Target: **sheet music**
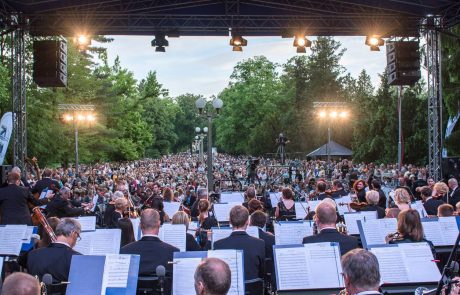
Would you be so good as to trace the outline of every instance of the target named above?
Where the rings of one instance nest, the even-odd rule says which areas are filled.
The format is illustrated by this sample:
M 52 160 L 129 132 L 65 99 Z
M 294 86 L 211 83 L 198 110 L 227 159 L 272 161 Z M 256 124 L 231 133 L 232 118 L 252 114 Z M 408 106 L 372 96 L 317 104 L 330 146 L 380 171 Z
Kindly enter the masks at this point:
M 2 270 L 4 261 L 4 257 L 0 257 L 0 274 L 2 274 Z
M 198 229 L 198 222 L 196 221 L 191 221 L 190 223 L 189 221 L 188 232 L 194 235 L 196 230 Z
M 296 219 L 301 220 L 305 219 L 306 215 L 307 217 L 308 209 L 308 203 L 306 202 L 295 202 L 295 207 Z
M 303 238 L 307 236 L 313 235 L 313 222 L 274 222 L 275 240 L 275 245 L 283 245 L 302 244 Z
M 27 226 L 27 228 L 24 234 L 23 241 L 23 243 L 27 244 L 30 243 L 31 239 L 33 234 L 34 226 Z
M 232 203 L 216 203 L 213 205 L 215 216 L 218 222 L 219 221 L 229 221 L 229 215 L 230 211 L 234 206 L 241 205 L 241 203 L 234 202 Z
M 361 212 L 349 213 L 345 213 L 344 216 L 345 221 L 347 228 L 348 234 L 359 234 L 359 230 L 357 224 L 357 220 L 361 220 L 366 221 L 374 219 L 377 219 L 377 212 L 375 211 L 359 211 Z
M 0 227 L 0 255 L 19 256 L 21 249 L 22 245 L 25 241 L 22 239 L 25 237 L 27 229 L 27 225 L 8 225 Z
M 96 228 L 96 216 L 85 216 L 84 217 L 80 217 L 74 218 L 80 223 L 81 227 L 81 231 L 94 231 Z
M 347 203 L 348 204 L 351 203 L 351 199 L 350 195 L 335 199 L 335 201 L 337 205 L 337 209 L 339 213 L 339 215 L 344 215 L 344 213 L 349 212 L 354 212 L 356 211 L 348 207 Z M 343 203 L 342 204 L 342 205 L 339 204 Z
M 253 237 L 258 238 L 259 238 L 259 228 L 255 226 L 248 226 L 246 230 L 247 234 Z
M 434 282 L 438 281 L 440 279 L 441 275 L 433 259 L 433 255 L 428 244 L 424 242 L 419 243 L 404 243 L 382 247 L 371 248 L 371 252 L 377 256 L 379 263 L 382 283 L 411 283 Z
M 277 282 L 279 290 L 317 289 L 318 288 L 339 288 L 343 287 L 343 282 L 341 274 L 340 254 L 338 245 L 331 245 L 331 243 L 317 243 L 313 244 L 306 244 L 302 246 L 279 248 L 275 247 L 275 255 Z
M 308 204 L 307 209 L 310 211 L 315 211 L 315 210 L 317 206 L 321 201 L 319 200 L 314 200 L 316 201 L 311 200 L 307 202 Z
M 244 197 L 243 193 L 239 192 L 232 192 L 230 193 L 221 193 L 220 198 L 220 203 L 243 203 L 244 201 Z
M 363 231 L 364 237 L 361 236 L 361 240 L 365 240 L 368 248 L 369 248 L 369 245 L 375 245 L 386 244 L 385 237 L 389 234 L 397 232 L 397 218 L 385 218 L 383 219 L 373 219 L 364 221 L 362 220 L 358 220 L 358 228 L 360 225 Z
M 436 246 L 450 246 L 454 244 L 458 234 L 458 228 L 455 217 L 441 217 L 436 220 L 428 221 L 422 219 L 422 225 L 424 230 L 425 238 L 430 241 Z
M 186 251 L 186 228 L 184 224 L 164 224 L 160 227 L 159 236 L 160 240 L 180 249 L 181 253 Z
M 418 200 L 413 203 L 410 204 L 410 207 L 418 211 L 421 218 L 427 217 L 428 215 L 423 205 L 422 201 Z
M 232 231 L 233 230 L 229 227 L 217 228 L 219 227 L 214 227 L 211 229 L 212 233 L 212 239 L 211 237 L 212 244 L 212 248 L 214 248 L 214 242 L 228 237 L 231 235 Z
M 127 283 L 130 265 L 131 255 L 106 255 L 105 260 L 103 277 L 102 282 L 101 295 L 106 295 L 106 289 L 111 287 L 114 288 L 127 288 Z
M 194 274 L 197 267 L 202 260 L 201 258 L 174 258 L 173 271 L 173 295 L 189 295 L 194 288 Z
M 141 235 L 140 222 L 140 218 L 130 218 L 132 224 L 134 236 L 136 241 L 140 239 Z
M 239 250 L 216 250 L 212 251 L 208 251 L 208 257 L 212 257 L 221 259 L 227 263 L 231 271 L 231 285 L 229 290 L 227 294 L 230 295 L 244 295 L 244 282 L 243 257 L 243 251 Z
M 272 207 L 273 208 L 275 208 L 280 200 L 281 194 L 278 192 L 272 192 L 269 194 Z
M 163 202 L 164 208 L 164 212 L 171 218 L 172 218 L 174 214 L 178 211 L 179 211 L 180 205 L 180 203 L 178 202 Z
M 120 250 L 121 230 L 119 229 L 99 229 L 92 232 L 83 232 L 80 234 L 81 240 L 77 242 L 76 246 L 74 248 L 75 251 L 79 252 L 84 255 L 97 255 L 118 254 Z

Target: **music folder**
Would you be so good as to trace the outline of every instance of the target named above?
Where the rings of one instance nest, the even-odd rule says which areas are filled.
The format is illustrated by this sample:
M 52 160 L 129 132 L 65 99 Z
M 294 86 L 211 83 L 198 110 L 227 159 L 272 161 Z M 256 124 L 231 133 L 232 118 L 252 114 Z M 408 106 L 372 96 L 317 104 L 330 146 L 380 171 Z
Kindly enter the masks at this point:
M 220 203 L 243 203 L 244 201 L 244 197 L 243 193 L 239 192 L 222 192 L 220 195 Z
M 397 232 L 397 218 L 384 218 L 382 219 L 374 219 L 363 221 L 365 220 L 357 220 L 360 236 L 364 249 L 368 249 L 374 245 L 381 245 L 386 244 L 385 238 L 389 234 Z
M 121 229 L 98 229 L 94 231 L 84 232 L 80 233 L 81 240 L 76 243 L 74 250 L 84 255 L 99 255 L 114 254 L 118 254 L 120 250 L 121 233 Z
M 367 221 L 373 219 L 377 219 L 377 211 L 360 211 L 358 212 L 345 212 L 343 216 L 344 216 L 346 227 L 347 225 L 347 230 L 348 234 L 353 235 L 358 235 L 359 233 L 357 222 L 359 220 Z
M 277 245 L 285 245 L 302 244 L 303 238 L 307 236 L 313 235 L 313 221 L 274 221 L 275 243 Z
M 216 218 L 218 222 L 224 222 L 229 221 L 229 216 L 230 210 L 235 206 L 243 204 L 239 202 L 232 202 L 230 203 L 215 203 L 213 206 L 215 217 Z
M 418 243 L 404 243 L 383 245 L 379 245 L 370 247 L 370 251 L 378 258 L 381 278 L 381 283 L 386 285 L 393 284 L 405 284 L 430 283 L 439 281 L 441 275 L 437 266 L 433 259 L 433 255 L 430 246 L 425 242 Z
M 23 248 L 23 243 L 30 243 L 32 232 L 27 225 L 5 225 L 0 227 L 0 256 L 19 256 L 22 246 Z
M 80 217 L 75 217 L 76 220 L 80 223 L 81 227 L 81 231 L 95 231 L 96 229 L 96 216 L 82 216 Z
M 326 243 L 316 243 L 300 245 L 273 245 L 275 270 L 277 288 L 279 291 L 294 290 L 331 289 L 342 289 L 344 286 L 342 275 L 340 248 L 338 243 L 324 242 Z
M 68 295 L 135 295 L 136 293 L 139 267 L 140 255 L 128 255 L 112 254 L 114 255 L 96 256 L 73 255 L 69 275 L 69 282 L 66 293 Z
M 231 271 L 231 286 L 229 292 L 226 294 L 233 295 L 245 295 L 244 276 L 243 250 L 214 250 L 212 251 L 202 251 L 180 252 L 175 252 L 173 260 L 173 295 L 185 295 L 194 294 L 194 274 L 197 267 L 203 259 L 213 257 L 221 259 L 227 263 Z
M 459 233 L 459 228 L 456 220 L 460 220 L 460 217 L 441 217 L 439 218 L 435 217 L 432 218 L 422 218 L 422 224 L 423 228 L 426 239 L 432 242 L 434 246 L 453 246 Z
M 164 211 L 172 220 L 173 215 L 177 212 L 179 211 L 180 205 L 182 203 L 178 202 L 163 202 L 164 207 Z

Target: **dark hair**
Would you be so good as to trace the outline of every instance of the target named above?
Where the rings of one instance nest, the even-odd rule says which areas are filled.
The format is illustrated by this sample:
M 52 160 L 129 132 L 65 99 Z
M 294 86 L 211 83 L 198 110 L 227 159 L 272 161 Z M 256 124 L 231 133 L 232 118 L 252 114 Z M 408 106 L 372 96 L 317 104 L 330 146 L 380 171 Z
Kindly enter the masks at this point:
M 341 188 L 343 188 L 343 185 L 340 180 L 334 180 L 333 183 L 334 186 Z
M 432 189 L 428 186 L 424 186 L 420 189 L 420 193 L 422 196 L 429 197 L 432 195 Z
M 262 228 L 266 225 L 267 219 L 267 217 L 263 211 L 258 210 L 254 212 L 253 212 L 250 217 L 250 224 L 253 226 L 261 227 Z
M 165 189 L 163 193 L 163 200 L 167 202 L 172 202 L 174 199 L 174 194 L 172 190 L 170 190 L 172 189 L 168 187 L 166 188 Z
M 248 199 L 252 199 L 255 198 L 256 194 L 256 192 L 254 188 L 250 187 L 249 187 L 246 192 L 246 195 Z
M 263 212 L 263 205 L 259 200 L 255 199 L 251 199 L 248 204 L 248 208 L 249 214 L 251 214 L 256 211 L 258 210 L 262 210 Z
M 446 217 L 453 216 L 454 212 L 455 211 L 453 206 L 449 204 L 443 204 L 438 207 L 438 217 Z
M 243 206 L 239 205 L 233 207 L 230 211 L 230 224 L 234 227 L 239 228 L 244 226 L 247 222 L 249 217 L 249 213 L 247 209 Z
M 424 237 L 424 233 L 421 221 L 420 216 L 417 210 L 413 209 L 408 209 L 400 212 L 398 216 L 398 224 L 397 228 L 399 233 L 405 237 L 409 237 L 413 241 L 421 241 Z
M 317 190 L 320 192 L 325 192 L 327 187 L 326 183 L 323 181 L 319 181 L 317 184 Z
M 231 282 L 231 272 L 229 266 L 223 260 L 216 258 L 207 258 L 200 263 L 195 272 L 194 279 L 195 277 L 195 282 L 201 282 L 206 290 L 206 294 L 221 295 L 225 295 L 230 288 Z
M 156 211 L 163 211 L 164 208 L 163 199 L 159 197 L 155 197 L 152 199 L 151 208 L 158 210 Z
M 377 190 L 381 189 L 381 185 L 380 181 L 376 180 L 378 179 L 373 179 L 371 183 L 372 183 L 372 187 Z
M 118 228 L 121 229 L 121 236 L 120 247 L 122 247 L 130 243 L 135 241 L 135 239 L 132 222 L 129 218 L 122 218 L 118 220 Z
M 284 188 L 282 191 L 282 197 L 285 199 L 293 199 L 293 193 L 291 189 L 289 188 Z

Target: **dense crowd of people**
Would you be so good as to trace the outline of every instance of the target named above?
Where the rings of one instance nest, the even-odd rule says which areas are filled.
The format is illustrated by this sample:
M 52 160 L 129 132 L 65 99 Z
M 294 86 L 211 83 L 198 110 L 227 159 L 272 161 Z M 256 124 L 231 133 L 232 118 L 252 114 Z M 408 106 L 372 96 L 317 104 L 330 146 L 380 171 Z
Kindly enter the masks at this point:
M 398 226 L 385 241 L 390 244 L 417 242 L 427 242 L 435 257 L 439 256 L 430 240 L 425 239 L 419 211 L 412 204 L 416 201 L 421 201 L 427 216 L 447 217 L 460 214 L 460 190 L 456 177 L 446 182 L 436 182 L 428 175 L 425 167 L 406 165 L 398 169 L 393 165 L 355 163 L 350 160 L 333 161 L 330 165 L 320 160 L 288 160 L 285 165 L 278 164 L 276 160 L 262 159 L 255 165 L 252 158 L 218 154 L 213 161 L 214 184 L 207 184 L 205 164 L 195 155 L 183 153 L 159 158 L 120 163 L 104 163 L 80 166 L 77 174 L 74 168 L 59 168 L 27 171 L 24 175 L 16 166 L 8 175 L 7 181 L 0 190 L 0 225 L 15 224 L 40 225 L 40 238 L 32 251 L 21 253 L 18 263 L 30 274 L 40 278 L 45 274 L 51 274 L 54 282 L 68 281 L 71 257 L 81 254 L 72 249 L 80 238 L 81 227 L 78 221 L 69 217 L 96 215 L 98 228 L 121 228 L 120 254 L 140 254 L 139 276 L 155 275 L 156 266 L 163 265 L 170 276 L 173 271 L 170 261 L 179 249 L 160 240 L 158 236 L 161 225 L 165 223 L 186 225 L 186 251 L 229 249 L 243 249 L 245 280 L 263 279 L 266 283 L 265 293 L 276 289 L 273 271 L 273 247 L 275 240 L 272 221 L 296 220 L 297 216 L 295 202 L 320 201 L 314 210 L 307 209 L 305 218 L 313 221 L 316 228 L 315 235 L 304 237 L 303 243 L 337 242 L 340 246 L 346 288 L 350 295 L 367 291 L 378 295 L 380 277 L 375 256 L 362 248 L 360 239 L 339 230 L 337 224 L 345 222 L 338 209 L 338 199 L 349 195 L 351 201 L 345 205 L 350 210 L 376 212 L 378 218 L 397 218 Z M 227 294 L 230 272 L 225 262 L 211 258 L 202 262 L 195 273 L 196 294 Z M 211 244 L 212 227 L 221 226 L 213 212 L 213 204 L 219 201 L 219 194 L 226 191 L 244 191 L 244 202 L 229 211 L 229 224 L 232 228 L 232 235 Z M 52 232 L 31 215 L 30 208 L 40 206 Z M 136 241 L 131 218 L 139 218 L 142 238 Z M 180 203 L 179 210 L 169 215 L 164 209 L 166 201 Z M 363 265 L 372 275 L 365 285 L 360 284 L 363 274 L 358 268 Z M 258 227 L 259 239 L 248 235 L 245 231 L 249 225 Z M 5 281 L 4 290 L 8 289 L 9 281 L 27 279 L 18 274 L 17 279 L 13 274 Z M 14 266 L 5 267 L 3 272 L 16 273 Z M 271 194 L 276 191 L 280 196 L 274 204 Z M 192 221 L 196 222 L 196 229 L 188 230 Z

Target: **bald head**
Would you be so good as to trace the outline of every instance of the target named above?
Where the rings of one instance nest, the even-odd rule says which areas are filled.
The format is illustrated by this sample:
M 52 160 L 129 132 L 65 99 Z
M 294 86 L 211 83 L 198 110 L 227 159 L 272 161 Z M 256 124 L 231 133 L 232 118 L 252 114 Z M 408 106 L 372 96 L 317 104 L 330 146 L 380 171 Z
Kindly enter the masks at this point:
M 231 284 L 231 272 L 229 266 L 223 260 L 216 258 L 207 258 L 200 263 L 195 272 L 194 279 L 195 277 L 195 289 L 197 295 L 223 295 L 227 294 Z
M 320 228 L 324 226 L 329 226 L 334 225 L 334 227 L 337 220 L 337 218 L 336 209 L 334 205 L 328 201 L 324 202 L 324 200 L 317 205 L 315 212 L 315 220 Z
M 141 217 L 140 223 L 141 229 L 143 234 L 158 234 L 158 233 L 160 226 L 160 217 L 158 211 L 154 209 L 147 209 L 142 212 Z
M 32 276 L 28 274 L 19 272 L 15 272 L 7 277 L 6 278 L 3 284 L 1 295 L 40 295 L 40 286 L 38 280 Z

